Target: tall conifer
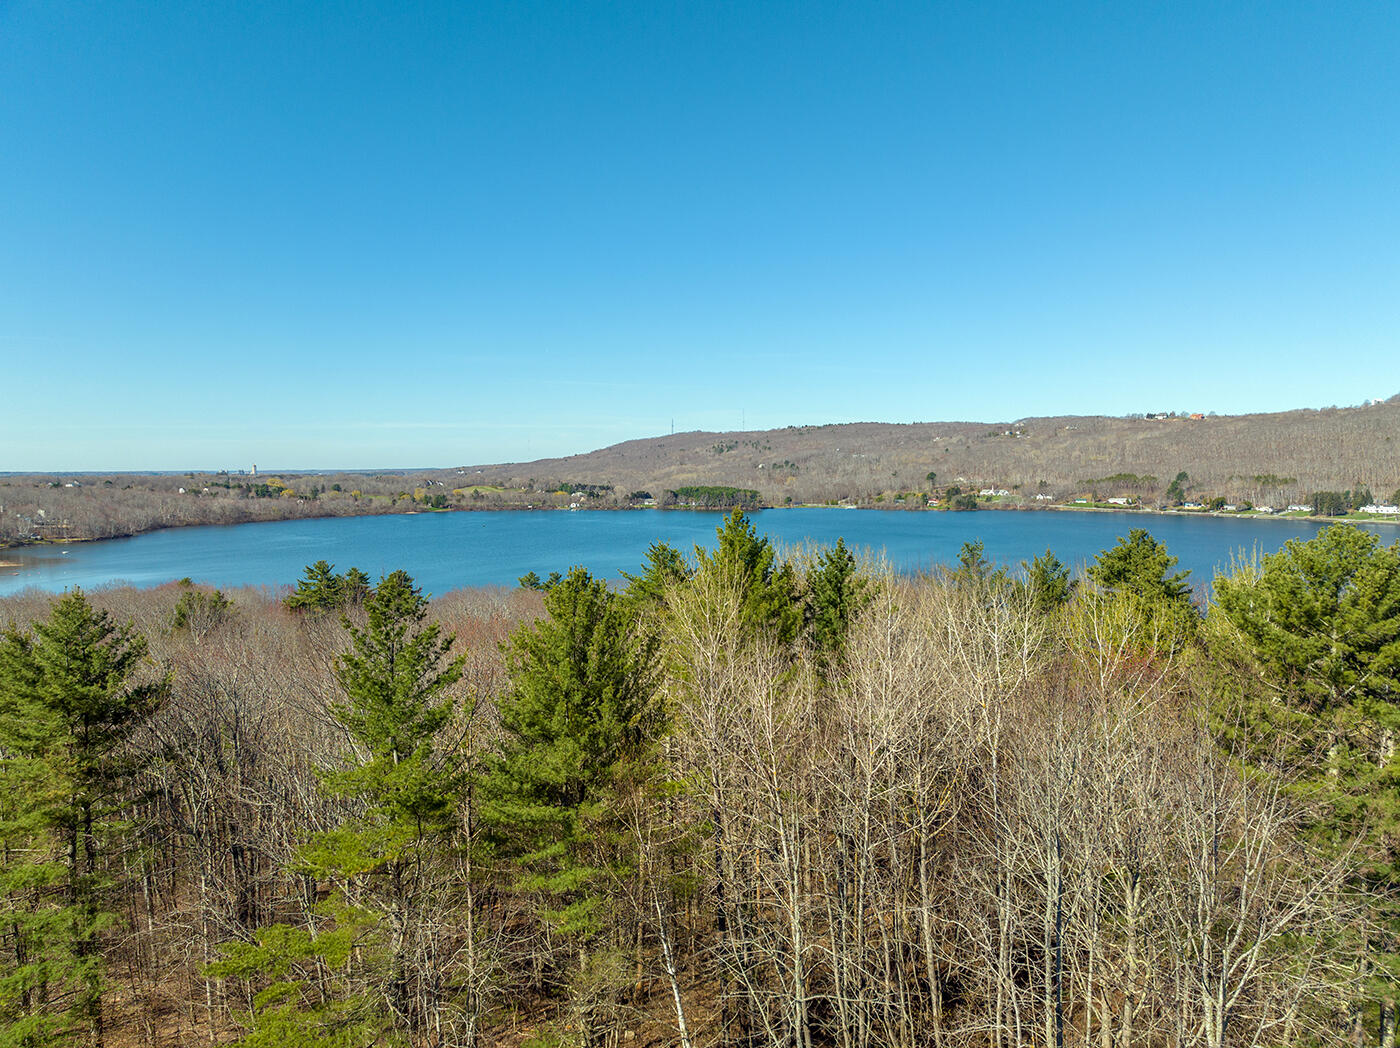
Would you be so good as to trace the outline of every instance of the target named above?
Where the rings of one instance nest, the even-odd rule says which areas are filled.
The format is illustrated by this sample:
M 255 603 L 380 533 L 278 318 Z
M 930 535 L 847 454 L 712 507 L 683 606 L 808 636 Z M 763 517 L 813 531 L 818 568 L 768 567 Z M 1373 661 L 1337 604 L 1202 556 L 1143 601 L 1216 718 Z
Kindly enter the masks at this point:
M 107 613 L 95 610 L 77 588 L 55 601 L 49 619 L 36 625 L 31 636 L 10 631 L 0 643 L 0 844 L 3 917 L 13 934 L 0 979 L 0 1043 L 33 1044 L 67 1043 L 80 1033 L 97 1047 L 104 1041 L 101 933 L 113 923 L 107 861 L 120 836 L 119 814 L 133 799 L 133 777 L 138 767 L 127 744 L 132 734 L 165 696 L 164 679 L 136 680 L 147 650 L 144 639 L 130 627 L 118 627 Z
M 323 775 L 323 790 L 344 804 L 348 817 L 335 829 L 314 834 L 301 851 L 298 868 L 332 890 L 319 915 L 334 921 L 334 929 L 315 932 L 279 925 L 263 931 L 255 944 L 229 947 L 212 973 L 221 977 L 272 978 L 251 1018 L 246 1046 L 278 1043 L 285 1045 L 393 1044 L 444 1025 L 443 1014 L 452 1010 L 450 975 L 430 965 L 439 909 L 455 885 L 447 867 L 464 781 L 460 751 L 440 738 L 455 713 L 448 689 L 460 679 L 464 657 L 449 658 L 453 638 L 427 619 L 427 601 L 404 571 L 384 577 L 365 602 L 366 627 L 348 627 L 351 643 L 335 670 L 346 699 L 332 709 L 353 744 L 344 764 Z M 324 972 L 326 965 L 338 966 L 342 976 L 330 983 L 307 979 L 308 972 Z
M 573 568 L 544 598 L 547 617 L 515 633 L 506 651 L 513 684 L 498 706 L 503 734 L 501 752 L 486 778 L 484 810 L 502 855 L 519 870 L 518 888 L 536 897 L 543 919 L 569 944 L 572 1002 L 587 1033 L 598 1022 L 595 1003 L 608 996 L 607 896 L 608 836 L 615 828 L 614 791 L 625 777 L 634 774 L 657 730 L 655 641 L 634 627 L 625 602 L 582 568 Z

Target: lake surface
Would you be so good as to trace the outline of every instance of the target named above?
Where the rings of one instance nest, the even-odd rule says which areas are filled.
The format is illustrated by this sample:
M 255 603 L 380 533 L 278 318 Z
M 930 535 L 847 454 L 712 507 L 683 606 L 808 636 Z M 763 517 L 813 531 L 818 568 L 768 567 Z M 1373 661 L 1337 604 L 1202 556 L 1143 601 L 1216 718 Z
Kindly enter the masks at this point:
M 185 577 L 223 587 L 293 584 L 308 563 L 325 558 L 341 572 L 355 565 L 375 578 L 402 567 L 430 594 L 467 586 L 512 585 L 530 570 L 544 576 L 579 564 L 608 579 L 638 570 L 652 541 L 666 541 L 690 555 L 697 544 L 712 548 L 721 513 L 646 510 L 618 512 L 464 512 L 323 519 L 163 530 L 128 539 L 0 551 L 0 559 L 20 566 L 0 568 L 0 596 L 30 587 L 57 592 L 76 585 L 87 589 L 120 582 L 146 587 Z M 755 528 L 780 545 L 833 544 L 843 536 L 848 546 L 881 554 L 899 571 L 915 571 L 954 561 L 964 542 L 982 540 L 989 560 L 1014 566 L 1049 549 L 1073 568 L 1080 568 L 1135 527 L 1146 527 L 1192 573 L 1189 581 L 1201 588 L 1236 555 L 1276 551 L 1290 538 L 1311 538 L 1325 525 L 1305 519 L 1231 518 L 1122 513 L 980 511 L 969 513 L 816 509 L 782 509 L 752 513 Z M 1387 545 L 1400 533 L 1392 525 L 1360 525 L 1380 534 Z

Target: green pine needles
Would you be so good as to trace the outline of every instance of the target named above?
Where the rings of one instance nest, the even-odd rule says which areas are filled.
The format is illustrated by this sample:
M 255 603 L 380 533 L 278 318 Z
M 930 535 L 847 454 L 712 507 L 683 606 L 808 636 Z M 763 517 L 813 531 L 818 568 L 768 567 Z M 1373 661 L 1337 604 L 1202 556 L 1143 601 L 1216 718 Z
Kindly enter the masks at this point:
M 498 702 L 502 739 L 482 784 L 483 816 L 498 857 L 514 869 L 516 888 L 535 901 L 535 910 L 560 958 L 547 967 L 570 973 L 559 987 L 587 1044 L 596 1031 L 611 1027 L 625 982 L 624 945 L 607 937 L 620 923 L 607 912 L 632 862 L 625 847 L 619 801 L 628 784 L 647 776 L 649 748 L 661 731 L 657 696 L 657 643 L 650 633 L 637 628 L 630 603 L 581 568 L 574 568 L 544 596 L 546 617 L 516 632 L 505 649 L 512 687 Z
M 7 932 L 0 960 L 0 1045 L 58 1045 L 82 1040 L 100 1046 L 104 1038 L 102 936 L 115 922 L 113 891 L 117 856 L 123 845 L 123 809 L 137 801 L 134 779 L 140 766 L 128 744 L 132 734 L 157 707 L 166 694 L 166 679 L 143 672 L 146 643 L 131 627 L 119 627 L 75 588 L 54 603 L 49 619 L 36 625 L 31 633 L 7 632 L 0 641 L 0 851 L 0 924 Z
M 335 670 L 345 698 L 331 710 L 352 743 L 346 762 L 322 774 L 322 790 L 343 806 L 346 818 L 334 829 L 310 835 L 295 868 L 330 890 L 309 929 L 275 925 L 260 932 L 254 944 L 227 947 L 224 960 L 209 969 L 215 977 L 263 981 L 241 1045 L 330 1048 L 353 1045 L 410 1043 L 425 1030 L 473 1021 L 458 986 L 442 981 L 430 960 L 438 949 L 461 935 L 452 915 L 459 895 L 453 860 L 466 775 L 460 743 L 449 730 L 459 710 L 451 689 L 461 678 L 463 657 L 450 658 L 453 639 L 427 620 L 427 601 L 406 573 L 399 570 L 382 579 L 365 603 L 366 626 L 346 625 L 351 643 Z

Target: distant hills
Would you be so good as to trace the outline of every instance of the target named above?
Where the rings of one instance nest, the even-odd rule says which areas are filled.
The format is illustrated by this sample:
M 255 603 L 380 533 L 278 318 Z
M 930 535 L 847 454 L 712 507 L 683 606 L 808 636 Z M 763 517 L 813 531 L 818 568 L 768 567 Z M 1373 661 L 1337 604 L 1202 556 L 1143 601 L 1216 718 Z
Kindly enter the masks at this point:
M 1070 416 L 1009 421 L 801 426 L 750 432 L 690 432 L 625 442 L 588 453 L 533 462 L 464 466 L 445 469 L 325 472 L 261 471 L 257 476 L 225 473 L 0 474 L 0 546 L 40 541 L 112 538 L 172 526 L 279 520 L 293 518 L 497 508 L 603 508 L 657 504 L 773 506 L 809 503 L 886 504 L 923 505 L 912 493 L 995 490 L 1000 506 L 1123 498 L 1148 506 L 1174 501 L 1220 499 L 1276 507 L 1309 502 L 1314 492 L 1352 492 L 1365 488 L 1381 501 L 1400 490 L 1400 396 L 1366 406 L 1220 417 L 1138 417 Z M 734 490 L 696 493 L 697 487 Z
M 1162 497 L 1177 474 L 1187 472 L 1186 493 L 1277 504 L 1306 500 L 1312 492 L 1369 486 L 1381 498 L 1400 488 L 1400 397 L 1362 406 L 1228 416 L 1105 417 L 1065 416 L 1002 421 L 900 424 L 858 423 L 744 432 L 690 432 L 625 442 L 585 454 L 527 462 L 463 467 L 480 484 L 539 491 L 574 485 L 612 486 L 616 497 L 643 491 L 655 494 L 691 485 L 722 485 L 756 490 L 768 504 L 868 499 L 883 494 L 957 485 L 966 488 L 996 487 L 1027 496 L 1044 492 L 1061 499 L 1092 493 L 1105 497 L 1126 493 L 1147 501 Z

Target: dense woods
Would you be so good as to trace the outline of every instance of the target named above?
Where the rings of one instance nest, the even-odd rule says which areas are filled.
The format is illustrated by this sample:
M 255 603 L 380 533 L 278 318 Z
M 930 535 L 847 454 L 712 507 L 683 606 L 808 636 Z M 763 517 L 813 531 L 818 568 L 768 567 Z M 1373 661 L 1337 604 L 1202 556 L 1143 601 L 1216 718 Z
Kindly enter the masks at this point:
M 0 545 L 39 540 L 111 538 L 167 527 L 333 516 L 502 508 L 565 509 L 660 507 L 744 508 L 811 503 L 926 508 L 925 496 L 939 494 L 947 508 L 977 508 L 977 490 L 1000 491 L 1002 507 L 1123 497 L 1146 507 L 1200 504 L 1214 508 L 1307 505 L 1323 516 L 1341 516 L 1373 500 L 1400 500 L 1400 397 L 1364 406 L 1227 417 L 1057 417 L 1002 423 L 857 424 L 795 427 L 750 434 L 685 433 L 627 442 L 586 454 L 535 462 L 378 473 L 250 475 L 225 473 L 77 475 L 0 475 Z
M 1394 1044 L 1400 957 L 1394 781 L 1400 690 L 1400 548 L 1341 524 L 1216 581 L 1214 604 L 1194 606 L 1169 552 L 1142 529 L 1125 536 L 1076 581 L 1050 551 L 1029 565 L 992 565 L 970 544 L 954 569 L 909 579 L 857 561 L 843 545 L 781 558 L 737 510 L 720 528 L 716 548 L 688 555 L 660 544 L 620 589 L 574 567 L 541 588 L 457 592 L 429 601 L 401 571 L 376 581 L 318 562 L 294 592 L 217 592 L 186 584 L 0 601 L 0 1044 L 331 1046 L 885 1046 Z

